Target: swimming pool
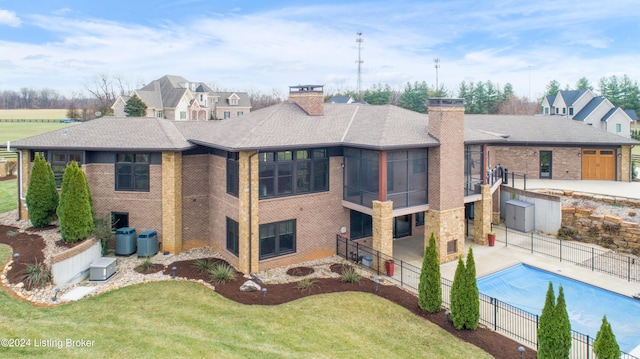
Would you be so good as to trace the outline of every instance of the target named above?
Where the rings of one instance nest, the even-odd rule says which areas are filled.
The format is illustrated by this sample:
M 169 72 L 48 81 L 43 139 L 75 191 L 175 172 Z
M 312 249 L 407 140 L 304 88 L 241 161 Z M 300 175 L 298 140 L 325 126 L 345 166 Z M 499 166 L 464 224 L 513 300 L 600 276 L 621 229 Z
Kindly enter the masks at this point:
M 613 330 L 621 350 L 628 353 L 635 352 L 634 348 L 640 347 L 640 301 L 549 272 L 523 264 L 519 264 L 478 279 L 477 283 L 479 292 L 534 314 L 540 315 L 544 304 L 549 282 L 553 283 L 554 291 L 557 299 L 559 285 L 563 287 L 567 309 L 573 330 L 589 336 L 595 339 L 605 313 Z

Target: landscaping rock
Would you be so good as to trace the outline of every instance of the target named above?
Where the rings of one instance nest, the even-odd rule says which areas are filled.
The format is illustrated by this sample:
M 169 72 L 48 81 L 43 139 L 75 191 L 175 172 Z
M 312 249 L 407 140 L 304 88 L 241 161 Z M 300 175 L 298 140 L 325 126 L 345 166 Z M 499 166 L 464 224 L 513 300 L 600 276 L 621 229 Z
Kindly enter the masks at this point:
M 246 281 L 245 281 L 240 288 L 240 291 L 245 292 L 260 291 L 261 289 L 260 285 L 250 280 Z

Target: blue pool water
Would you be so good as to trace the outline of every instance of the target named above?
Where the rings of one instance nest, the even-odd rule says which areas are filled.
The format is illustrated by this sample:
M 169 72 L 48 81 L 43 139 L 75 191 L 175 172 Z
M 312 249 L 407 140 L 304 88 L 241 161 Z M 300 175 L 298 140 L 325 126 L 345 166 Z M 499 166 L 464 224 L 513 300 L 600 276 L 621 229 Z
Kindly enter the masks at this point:
M 635 348 L 640 346 L 640 301 L 549 272 L 522 264 L 514 266 L 481 278 L 477 281 L 479 292 L 534 314 L 541 314 L 548 288 L 549 282 L 553 283 L 554 292 L 557 299 L 560 285 L 563 287 L 567 309 L 571 323 L 572 330 L 588 335 L 594 339 L 601 325 L 603 316 L 606 314 L 621 350 L 630 353 Z

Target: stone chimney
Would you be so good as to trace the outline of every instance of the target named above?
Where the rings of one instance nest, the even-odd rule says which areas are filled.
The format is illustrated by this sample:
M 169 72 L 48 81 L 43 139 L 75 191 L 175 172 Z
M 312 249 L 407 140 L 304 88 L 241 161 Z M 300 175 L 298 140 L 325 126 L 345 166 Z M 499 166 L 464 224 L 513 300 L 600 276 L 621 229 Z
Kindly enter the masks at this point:
M 299 85 L 297 86 L 290 86 L 289 100 L 293 101 L 305 111 L 309 116 L 319 116 L 324 115 L 324 100 L 323 85 Z
M 441 263 L 453 260 L 464 253 L 464 118 L 464 99 L 432 98 L 428 102 L 428 132 L 441 143 L 438 147 L 429 148 L 428 196 L 429 200 L 429 209 L 426 213 L 425 222 L 426 228 L 431 228 L 430 232 L 425 230 L 425 247 L 432 230 L 437 238 Z

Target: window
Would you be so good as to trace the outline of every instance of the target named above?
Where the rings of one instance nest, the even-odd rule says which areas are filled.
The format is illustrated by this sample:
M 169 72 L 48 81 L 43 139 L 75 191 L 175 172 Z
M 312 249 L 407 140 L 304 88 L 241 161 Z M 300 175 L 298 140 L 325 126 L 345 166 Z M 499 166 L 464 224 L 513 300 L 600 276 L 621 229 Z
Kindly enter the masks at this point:
M 260 260 L 284 255 L 296 252 L 296 219 L 285 221 L 260 225 L 259 230 L 259 258 Z
M 415 214 L 415 225 L 418 226 L 424 226 L 425 212 L 419 212 Z
M 231 105 L 237 105 L 237 99 L 233 98 L 232 100 L 231 98 Z
M 620 133 L 621 131 L 621 124 L 616 124 L 616 133 Z
M 239 156 L 239 152 L 229 152 L 227 155 L 227 193 L 238 197 L 239 189 L 239 161 L 238 163 Z
M 269 152 L 264 152 L 259 154 L 259 190 L 260 198 L 274 197 L 309 193 L 327 191 L 329 186 L 328 177 L 328 165 L 329 161 L 326 149 L 316 149 L 314 150 L 304 150 Z
M 111 212 L 112 225 L 112 229 L 115 230 L 122 228 L 129 227 L 129 214 L 125 212 Z
M 550 108 L 546 107 L 544 109 L 545 114 L 548 115 L 549 113 L 549 109 Z
M 149 192 L 149 170 L 150 156 L 149 154 L 131 153 L 121 153 L 117 155 L 115 169 L 115 181 L 116 191 L 138 191 Z
M 187 115 L 186 111 L 181 111 L 180 114 L 180 119 L 186 119 Z
M 237 114 L 237 116 L 239 116 L 243 115 L 243 111 L 238 111 Z
M 566 114 L 566 108 L 563 107 L 562 109 L 562 113 L 565 114 Z
M 239 252 L 239 226 L 237 222 L 227 217 L 226 220 L 227 235 L 226 238 L 226 249 L 237 257 Z
M 224 114 L 224 119 L 226 119 L 230 118 L 230 111 L 225 111 Z
M 482 170 L 484 166 L 483 163 L 483 151 L 481 145 L 465 145 L 464 152 L 464 178 L 465 184 L 464 191 L 464 196 L 468 196 L 474 194 L 481 194 L 481 186 L 483 183 L 483 175 Z
M 575 108 L 571 107 L 569 109 L 569 115 L 573 115 L 574 113 L 574 109 Z
M 58 151 L 51 153 L 51 157 L 50 161 L 57 187 L 60 188 L 62 181 L 63 175 L 66 167 L 69 163 L 73 161 L 77 162 L 79 166 L 82 164 L 82 152 Z
M 156 113 L 157 118 L 163 118 L 163 111 L 157 111 L 157 115 Z
M 356 239 L 363 238 L 372 236 L 372 216 L 367 214 L 352 210 L 350 210 L 350 239 Z

